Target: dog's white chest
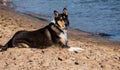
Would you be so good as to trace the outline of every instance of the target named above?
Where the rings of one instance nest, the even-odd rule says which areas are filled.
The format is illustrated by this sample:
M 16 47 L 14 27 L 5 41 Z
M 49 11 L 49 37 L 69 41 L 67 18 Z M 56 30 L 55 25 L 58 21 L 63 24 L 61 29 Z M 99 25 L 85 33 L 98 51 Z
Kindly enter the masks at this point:
M 63 44 L 64 42 L 65 46 L 68 40 L 67 34 L 67 30 L 63 30 L 64 33 L 62 33 L 59 35 L 62 40 L 63 38 Z

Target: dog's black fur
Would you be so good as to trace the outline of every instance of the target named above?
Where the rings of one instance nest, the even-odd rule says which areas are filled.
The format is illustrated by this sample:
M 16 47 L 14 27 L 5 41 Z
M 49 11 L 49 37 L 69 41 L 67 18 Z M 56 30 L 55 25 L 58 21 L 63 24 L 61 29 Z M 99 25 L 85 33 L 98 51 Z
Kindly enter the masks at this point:
M 69 25 L 68 14 L 67 12 L 65 13 L 64 12 L 60 15 L 62 15 L 64 22 L 65 20 L 65 24 L 68 28 Z M 66 10 L 67 11 L 67 9 L 65 8 L 64 7 L 63 11 Z
M 59 37 L 60 33 L 64 32 L 63 31 L 60 27 L 60 23 L 59 25 L 58 21 L 64 21 L 65 24 L 68 24 L 68 22 L 65 22 L 69 20 L 67 18 L 64 13 L 64 16 L 63 14 L 59 14 L 59 15 L 55 21 L 57 23 L 51 23 L 45 27 L 41 29 L 39 29 L 35 31 L 19 31 L 15 33 L 15 34 L 8 42 L 2 49 L 1 51 L 6 51 L 8 48 L 17 47 L 22 43 L 27 44 L 29 47 L 34 48 L 42 48 L 40 49 L 45 48 L 52 45 L 58 45 L 62 47 L 68 47 L 66 42 L 66 44 L 65 44 L 60 40 L 61 38 Z M 62 17 L 65 16 L 64 18 Z M 64 19 L 65 18 L 67 19 Z

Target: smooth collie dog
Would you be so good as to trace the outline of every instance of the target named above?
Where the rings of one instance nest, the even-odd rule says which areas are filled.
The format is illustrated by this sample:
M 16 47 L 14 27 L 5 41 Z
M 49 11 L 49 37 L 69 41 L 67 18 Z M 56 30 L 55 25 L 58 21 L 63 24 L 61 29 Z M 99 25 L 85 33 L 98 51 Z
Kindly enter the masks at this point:
M 55 45 L 66 48 L 69 48 L 70 52 L 71 50 L 70 48 L 67 44 L 68 41 L 67 36 L 67 27 L 69 24 L 68 16 L 67 13 L 67 9 L 65 8 L 64 7 L 63 12 L 64 13 L 60 14 L 56 11 L 54 11 L 54 17 L 55 15 L 54 20 L 54 22 L 52 22 L 43 28 L 33 31 L 20 31 L 16 32 L 14 36 L 10 39 L 6 45 L 2 47 L 4 48 L 1 49 L 1 51 L 5 51 L 9 48 L 16 47 L 24 47 L 26 45 L 30 47 L 31 48 L 42 48 L 40 49 L 46 48 L 50 46 Z

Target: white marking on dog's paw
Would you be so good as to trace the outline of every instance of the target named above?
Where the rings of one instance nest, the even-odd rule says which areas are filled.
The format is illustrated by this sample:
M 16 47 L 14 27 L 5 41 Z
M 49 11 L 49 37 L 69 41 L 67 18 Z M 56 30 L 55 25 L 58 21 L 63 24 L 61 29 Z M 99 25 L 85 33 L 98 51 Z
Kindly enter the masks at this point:
M 84 50 L 84 49 L 77 47 L 71 47 L 67 50 L 72 51 L 80 51 Z

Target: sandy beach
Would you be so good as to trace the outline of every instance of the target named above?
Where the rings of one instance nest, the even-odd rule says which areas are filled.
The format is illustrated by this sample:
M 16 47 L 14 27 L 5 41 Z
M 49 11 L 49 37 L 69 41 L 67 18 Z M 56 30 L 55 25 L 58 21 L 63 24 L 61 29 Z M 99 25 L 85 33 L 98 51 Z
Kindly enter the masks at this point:
M 114 42 L 104 38 L 100 37 L 96 37 L 89 33 L 78 30 L 76 30 L 69 28 L 68 31 L 69 39 L 68 45 L 70 46 L 83 48 L 84 49 L 83 51 L 73 52 L 68 51 L 68 49 L 51 46 L 50 47 L 45 49 L 27 48 L 11 48 L 4 52 L 0 52 L 0 70 L 120 70 L 120 42 Z M 1 6 L 0 9 L 0 45 L 5 45 L 16 32 L 20 30 L 29 30 L 27 31 L 35 30 L 39 29 L 49 24 L 49 22 L 47 21 L 40 20 L 23 14 L 16 12 L 13 11 Z

